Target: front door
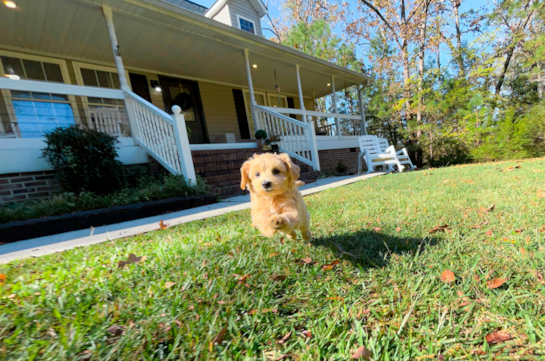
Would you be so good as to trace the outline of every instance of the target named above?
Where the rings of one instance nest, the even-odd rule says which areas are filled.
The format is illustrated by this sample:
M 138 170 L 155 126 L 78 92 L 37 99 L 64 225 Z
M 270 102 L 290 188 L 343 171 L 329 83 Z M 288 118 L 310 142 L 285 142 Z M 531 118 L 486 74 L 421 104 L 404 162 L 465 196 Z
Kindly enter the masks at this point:
M 192 144 L 200 144 L 209 142 L 206 130 L 201 100 L 197 82 L 169 77 L 160 76 L 159 80 L 162 91 L 165 111 L 172 115 L 172 106 L 177 105 L 181 107 L 185 119 L 186 125 L 190 132 L 188 141 Z

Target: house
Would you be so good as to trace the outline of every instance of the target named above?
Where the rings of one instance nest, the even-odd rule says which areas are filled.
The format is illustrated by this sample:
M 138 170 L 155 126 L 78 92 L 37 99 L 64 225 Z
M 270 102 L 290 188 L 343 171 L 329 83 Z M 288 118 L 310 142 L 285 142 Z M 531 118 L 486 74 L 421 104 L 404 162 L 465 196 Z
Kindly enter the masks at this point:
M 50 196 L 55 186 L 50 166 L 41 157 L 44 134 L 55 127 L 79 124 L 118 136 L 120 141 L 119 159 L 125 164 L 158 163 L 174 174 L 182 174 L 191 181 L 199 174 L 222 196 L 239 193 L 239 166 L 243 160 L 260 149 L 254 132 L 260 129 L 281 137 L 279 146 L 304 166 L 306 180 L 312 180 L 320 170 L 333 170 L 340 160 L 352 169 L 356 168 L 358 135 L 366 133 L 360 90 L 372 80 L 366 76 L 267 40 L 262 36 L 261 19 L 268 11 L 262 0 L 219 0 L 209 9 L 187 0 L 13 0 L 0 3 L 0 191 L 0 203 Z M 359 104 L 350 104 L 351 113 L 337 108 L 339 89 L 358 89 Z M 317 100 L 328 96 L 331 113 L 317 111 Z

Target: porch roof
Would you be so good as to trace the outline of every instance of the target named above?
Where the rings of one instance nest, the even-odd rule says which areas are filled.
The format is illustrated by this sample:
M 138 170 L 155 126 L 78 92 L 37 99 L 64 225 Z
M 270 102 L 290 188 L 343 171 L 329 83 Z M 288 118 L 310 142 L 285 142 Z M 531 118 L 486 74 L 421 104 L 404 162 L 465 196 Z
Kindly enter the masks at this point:
M 357 84 L 366 84 L 371 78 L 300 52 L 159 0 L 43 0 L 38 2 L 34 0 L 17 0 L 17 9 L 0 8 L 0 47 L 102 64 L 113 65 L 113 56 L 101 5 L 109 5 L 114 10 L 114 22 L 124 64 L 129 68 L 244 87 L 248 86 L 243 54 L 244 47 L 250 50 L 250 62 L 257 65 L 257 69 L 252 68 L 252 76 L 255 89 L 273 92 L 275 84 L 274 68 L 277 74 L 277 82 L 283 93 L 297 94 L 297 84 L 294 65 L 299 64 L 301 68 L 301 80 L 304 96 L 309 97 L 314 93 L 316 97 L 331 94 L 330 77 L 335 75 L 336 89 Z

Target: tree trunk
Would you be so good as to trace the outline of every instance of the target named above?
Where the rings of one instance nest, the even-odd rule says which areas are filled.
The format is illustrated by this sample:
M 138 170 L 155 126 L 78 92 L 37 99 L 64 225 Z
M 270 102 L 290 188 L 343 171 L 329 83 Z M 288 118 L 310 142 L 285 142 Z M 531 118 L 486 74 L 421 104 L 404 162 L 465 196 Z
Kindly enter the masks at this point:
M 465 77 L 465 68 L 463 56 L 462 43 L 462 39 L 461 41 L 462 36 L 459 13 L 459 8 L 462 1 L 458 0 L 452 1 L 455 24 L 456 40 L 457 47 L 456 62 L 458 63 L 459 71 L 459 75 Z

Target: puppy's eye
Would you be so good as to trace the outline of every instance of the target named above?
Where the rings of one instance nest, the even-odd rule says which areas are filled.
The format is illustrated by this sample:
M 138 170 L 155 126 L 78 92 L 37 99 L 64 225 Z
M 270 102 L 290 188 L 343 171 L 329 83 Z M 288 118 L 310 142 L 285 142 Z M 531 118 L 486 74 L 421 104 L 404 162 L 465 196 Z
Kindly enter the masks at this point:
M 277 175 L 281 172 L 277 169 L 273 169 L 272 173 L 275 175 Z
M 257 171 L 255 174 L 256 177 L 259 177 L 260 175 L 259 171 L 258 173 Z

